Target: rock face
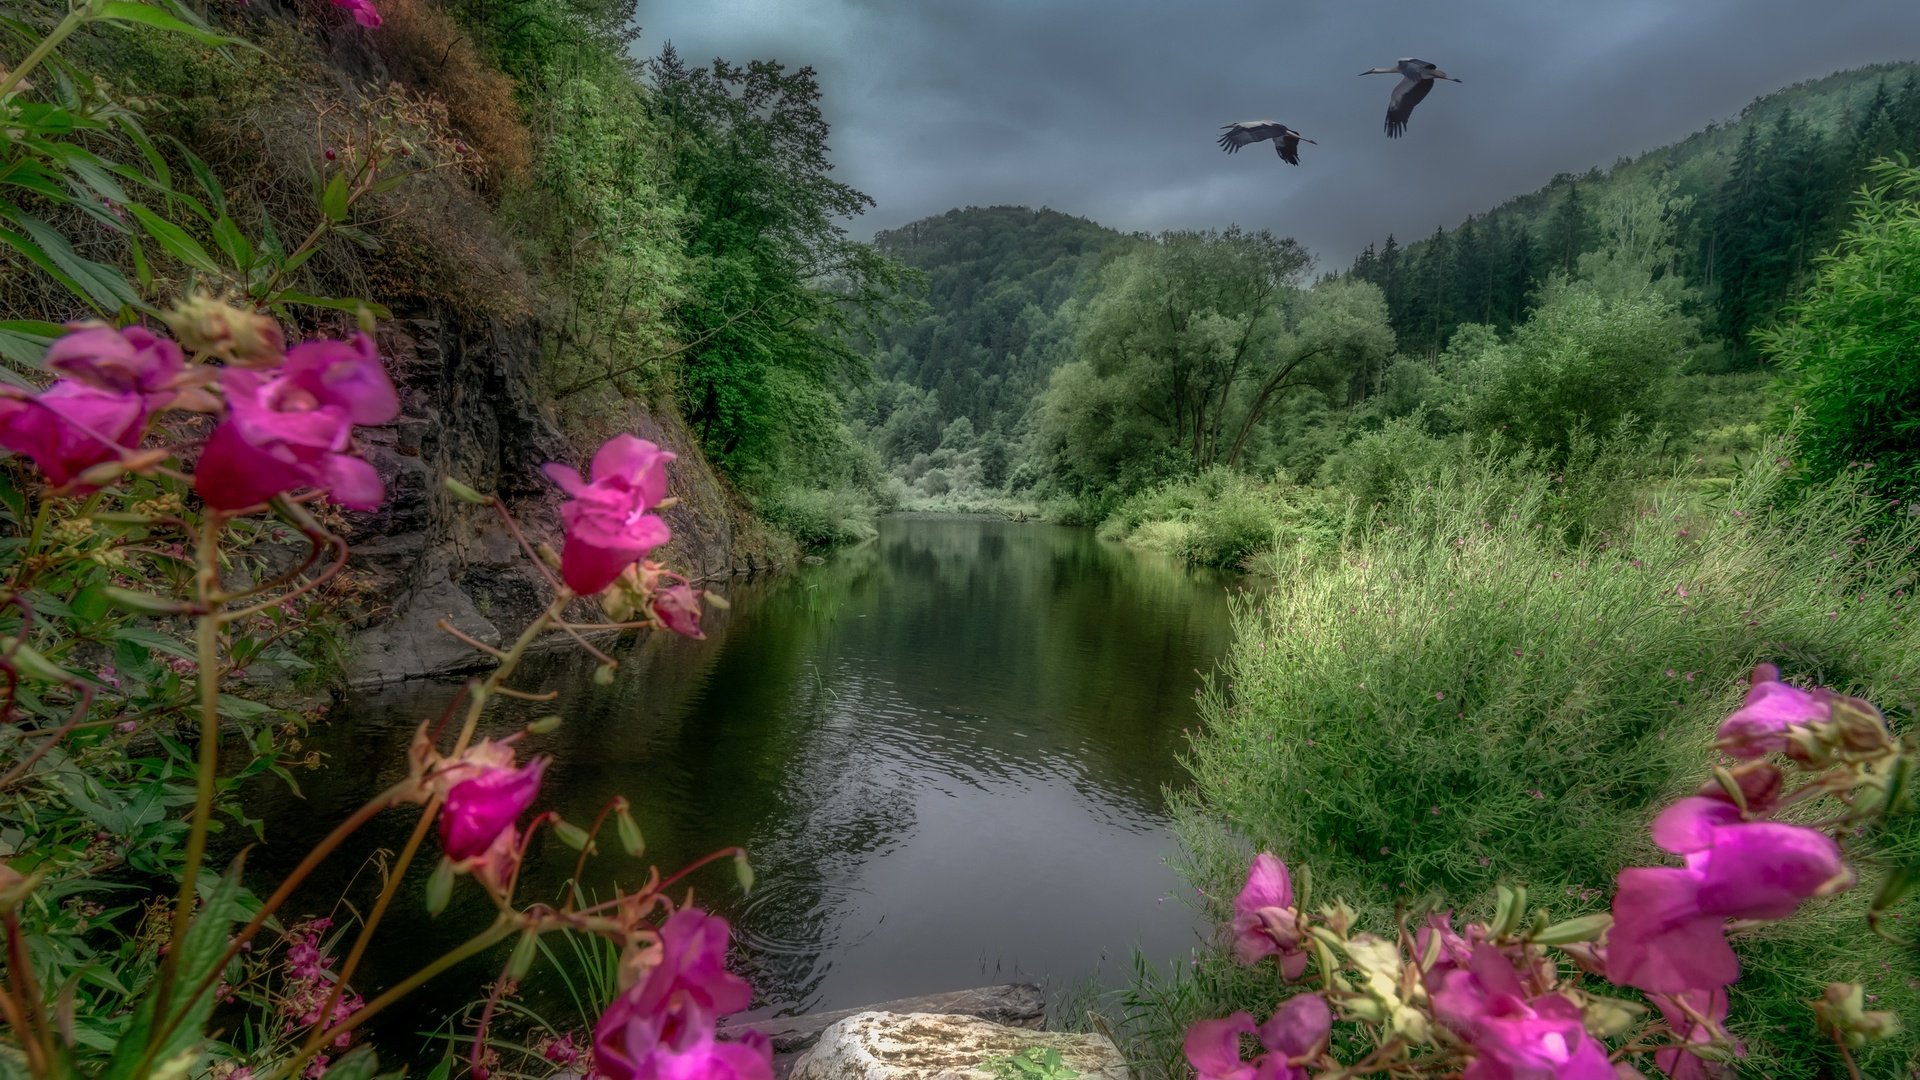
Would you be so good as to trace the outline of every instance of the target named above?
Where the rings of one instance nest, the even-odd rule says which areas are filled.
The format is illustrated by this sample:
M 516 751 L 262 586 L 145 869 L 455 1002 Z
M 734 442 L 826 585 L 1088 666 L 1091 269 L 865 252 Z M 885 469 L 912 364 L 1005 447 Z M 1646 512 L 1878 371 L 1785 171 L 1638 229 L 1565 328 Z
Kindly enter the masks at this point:
M 464 504 L 442 489 L 440 478 L 448 474 L 507 501 L 530 540 L 558 544 L 558 493 L 539 471 L 546 461 L 570 461 L 583 470 L 596 446 L 571 446 L 539 401 L 541 343 L 537 323 L 529 316 L 506 319 L 439 307 L 402 311 L 382 329 L 379 344 L 401 395 L 402 414 L 395 423 L 361 433 L 367 454 L 388 486 L 388 502 L 376 512 L 347 515 L 353 562 L 369 600 L 350 649 L 347 676 L 357 686 L 467 671 L 485 658 L 435 627 L 441 619 L 489 645 L 516 634 L 547 602 L 546 587 L 517 543 L 490 509 Z M 658 557 L 695 579 L 709 581 L 770 566 L 763 544 L 748 538 L 754 527 L 740 501 L 703 458 L 692 434 L 672 412 L 654 413 L 636 402 L 607 420 L 608 433 L 625 430 L 676 451 L 670 489 L 683 503 L 665 513 L 675 539 Z
M 1130 1080 L 1130 1071 L 1115 1045 L 1102 1035 L 1042 1032 L 999 1024 L 972 1017 L 946 1014 L 862 1012 L 833 1023 L 822 1032 L 816 1045 L 795 1063 L 791 1080 L 994 1080 L 993 1060 L 1034 1048 L 1058 1050 L 1065 1065 L 1087 1080 Z

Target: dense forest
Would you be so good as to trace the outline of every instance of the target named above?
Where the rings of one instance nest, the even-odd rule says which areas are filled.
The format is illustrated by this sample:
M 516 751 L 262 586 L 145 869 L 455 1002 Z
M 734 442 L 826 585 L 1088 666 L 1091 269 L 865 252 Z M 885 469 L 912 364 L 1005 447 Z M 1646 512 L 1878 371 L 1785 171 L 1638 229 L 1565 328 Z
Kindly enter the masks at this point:
M 1523 318 L 1537 289 L 1554 272 L 1574 274 L 1580 258 L 1603 243 L 1607 218 L 1632 199 L 1620 189 L 1656 182 L 1671 187 L 1662 217 L 1672 227 L 1675 258 L 1665 271 L 1697 287 L 1703 324 L 1725 354 L 1705 361 L 1728 371 L 1762 362 L 1752 337 L 1804 283 L 1816 256 L 1836 240 L 1870 163 L 1891 153 L 1920 150 L 1920 68 L 1900 63 L 1845 72 L 1758 98 L 1731 123 L 1711 125 L 1679 143 L 1600 169 L 1559 175 L 1541 189 L 1410 243 L 1390 235 L 1358 256 L 1346 274 L 1380 286 L 1387 296 L 1393 327 L 1404 352 L 1436 355 L 1463 323 L 1509 329 Z

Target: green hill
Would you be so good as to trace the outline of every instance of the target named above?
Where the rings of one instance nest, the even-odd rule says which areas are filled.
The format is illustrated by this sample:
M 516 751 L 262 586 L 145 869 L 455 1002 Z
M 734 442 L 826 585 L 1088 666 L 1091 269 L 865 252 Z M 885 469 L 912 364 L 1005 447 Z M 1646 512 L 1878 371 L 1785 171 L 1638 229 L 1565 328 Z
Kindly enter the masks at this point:
M 1757 98 L 1732 123 L 1712 123 L 1682 141 L 1581 174 L 1563 173 L 1541 188 L 1410 245 L 1392 236 L 1362 253 L 1349 272 L 1384 288 L 1403 350 L 1416 353 L 1439 349 L 1460 323 L 1483 322 L 1506 328 L 1524 314 L 1530 292 L 1553 270 L 1569 270 L 1597 238 L 1592 215 L 1610 187 L 1669 173 L 1685 206 L 1675 212 L 1685 258 L 1672 270 L 1703 289 L 1704 321 L 1723 335 L 1735 363 L 1752 360 L 1747 338 L 1796 291 L 1813 259 L 1834 241 L 1869 161 L 1895 152 L 1920 153 L 1920 63 L 1894 63 L 1841 72 Z
M 940 423 L 966 416 L 978 430 L 1006 428 L 1044 384 L 1062 343 L 1058 312 L 1089 280 L 1103 252 L 1127 237 L 1088 220 L 1044 208 L 999 206 L 956 209 L 878 234 L 874 241 L 883 253 L 922 272 L 927 278 L 927 308 L 918 316 L 885 324 L 877 330 L 876 374 L 937 393 Z

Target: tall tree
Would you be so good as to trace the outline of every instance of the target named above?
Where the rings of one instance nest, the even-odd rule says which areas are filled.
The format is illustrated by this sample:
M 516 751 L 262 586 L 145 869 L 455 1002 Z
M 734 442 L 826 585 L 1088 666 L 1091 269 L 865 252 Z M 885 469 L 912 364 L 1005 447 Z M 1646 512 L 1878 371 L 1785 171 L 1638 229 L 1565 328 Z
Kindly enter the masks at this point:
M 1378 288 L 1352 279 L 1325 281 L 1308 292 L 1299 286 L 1311 259 L 1294 240 L 1230 229 L 1222 233 L 1172 233 L 1127 252 L 1107 268 L 1082 320 L 1079 347 L 1085 364 L 1057 375 L 1047 406 L 1056 430 L 1090 431 L 1128 425 L 1155 448 L 1138 456 L 1172 452 L 1190 468 L 1236 465 L 1267 413 L 1296 390 L 1311 385 L 1334 388 L 1359 365 L 1380 365 L 1393 349 Z M 1085 418 L 1099 410 L 1104 419 L 1091 425 Z
M 740 469 L 771 468 L 787 446 L 806 441 L 821 426 L 837 422 L 836 392 L 849 375 L 864 371 L 864 359 L 847 341 L 854 314 L 873 311 L 892 301 L 903 278 L 895 264 L 847 236 L 843 223 L 872 206 L 870 197 L 832 178 L 819 87 L 811 68 L 789 71 L 775 61 L 755 61 L 743 66 L 716 59 L 709 68 L 688 68 L 669 45 L 651 65 L 656 90 L 649 102 L 666 131 L 671 189 L 687 210 L 681 236 L 692 266 L 687 299 L 676 312 L 678 334 L 687 349 L 681 368 L 682 407 L 711 454 Z

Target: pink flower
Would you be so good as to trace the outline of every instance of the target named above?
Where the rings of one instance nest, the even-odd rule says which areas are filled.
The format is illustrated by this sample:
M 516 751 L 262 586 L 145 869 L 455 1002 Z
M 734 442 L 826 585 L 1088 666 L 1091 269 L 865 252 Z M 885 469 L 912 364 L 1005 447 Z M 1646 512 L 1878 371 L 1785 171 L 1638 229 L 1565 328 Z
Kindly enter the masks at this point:
M 333 0 L 334 6 L 347 10 L 351 13 L 357 23 L 366 28 L 378 28 L 382 23 L 383 19 L 369 0 Z
M 548 1041 L 541 1050 L 542 1056 L 546 1061 L 563 1066 L 572 1064 L 579 1058 L 580 1052 L 574 1042 L 572 1033 L 567 1033 L 560 1038 Z
M 1433 996 L 1435 1016 L 1472 1046 L 1477 1058 L 1461 1074 L 1463 1080 L 1613 1080 L 1615 1074 L 1603 1045 L 1585 1033 L 1580 1007 L 1558 993 L 1546 993 L 1527 1000 L 1522 982 L 1505 955 L 1485 942 L 1474 947 L 1468 966 L 1445 971 Z
M 80 474 L 97 465 L 116 460 L 138 443 L 148 415 L 144 399 L 136 393 L 100 389 L 71 380 L 62 380 L 35 396 L 11 387 L 0 386 L 0 446 L 31 458 L 54 487 L 63 488 L 73 484 Z
M 695 639 L 705 639 L 700 624 L 700 595 L 687 584 L 678 584 L 662 590 L 653 597 L 652 608 L 661 625 L 672 632 Z
M 1307 966 L 1308 956 L 1303 946 L 1297 913 L 1292 910 L 1293 900 L 1289 873 L 1284 863 L 1272 854 L 1263 852 L 1253 859 L 1245 884 L 1234 900 L 1231 928 L 1236 956 L 1242 963 L 1252 964 L 1269 955 L 1278 956 L 1283 978 L 1299 978 Z
M 197 466 L 195 489 L 208 504 L 223 510 L 239 510 L 265 501 L 276 495 L 306 487 L 327 489 L 334 500 L 355 509 L 377 508 L 384 495 L 383 485 L 371 465 L 349 453 L 353 426 L 384 423 L 398 415 L 398 398 L 369 337 L 358 333 L 349 341 L 314 341 L 294 347 L 280 370 L 270 373 L 230 367 L 221 374 L 230 415 L 212 434 Z
M 185 356 L 177 344 L 138 325 L 119 330 L 102 323 L 82 324 L 52 343 L 45 357 L 46 366 L 86 384 L 104 390 L 143 395 L 149 408 L 162 408 L 172 400 L 174 385 L 186 371 Z
M 771 1045 L 755 1032 L 736 1042 L 719 1042 L 713 1030 L 718 1017 L 746 1009 L 751 1002 L 751 987 L 724 968 L 730 928 L 725 920 L 694 908 L 682 908 L 660 926 L 660 958 L 642 979 L 616 998 L 596 1025 L 594 1036 L 595 1073 L 607 1080 L 771 1080 Z
M 1732 805 L 1705 797 L 1689 797 L 1663 813 L 1654 826 L 1656 843 L 1686 858 L 1687 867 L 1637 867 L 1621 871 L 1613 906 L 1614 922 L 1608 936 L 1608 977 L 1614 982 L 1664 994 L 1716 989 L 1731 984 L 1739 975 L 1738 960 L 1723 936 L 1727 919 L 1781 919 L 1789 916 L 1807 899 L 1844 890 L 1854 881 L 1833 839 L 1813 829 L 1776 822 L 1742 822 Z
M 489 765 L 469 770 L 469 776 L 450 786 L 438 819 L 439 834 L 447 857 L 459 863 L 484 856 L 502 835 L 508 833 L 537 796 L 547 759 L 539 756 L 518 768 Z M 506 762 L 512 762 L 510 750 Z
M 647 512 L 664 499 L 667 488 L 666 466 L 676 455 L 630 435 L 620 435 L 607 442 L 595 455 L 591 467 L 593 482 L 587 484 L 576 470 L 562 464 L 547 464 L 544 472 L 573 499 L 562 508 L 565 542 L 562 557 L 562 575 L 568 587 L 580 595 L 596 595 L 617 579 L 625 569 L 671 538 L 665 521 Z
M 1317 995 L 1298 995 L 1286 1001 L 1265 1024 L 1256 1026 L 1250 1015 L 1241 1010 L 1224 1019 L 1199 1021 L 1188 1030 L 1182 1050 L 1200 1080 L 1306 1080 L 1308 1074 L 1302 1064 L 1318 1054 L 1325 1043 L 1331 1024 L 1331 1012 L 1325 1000 Z M 1242 1060 L 1240 1047 L 1241 1035 L 1257 1033 L 1262 1046 L 1269 1052 L 1250 1062 Z
M 1753 758 L 1788 750 L 1788 733 L 1791 728 L 1827 719 L 1830 713 L 1826 691 L 1809 692 L 1779 681 L 1779 669 L 1772 664 L 1761 664 L 1754 669 L 1745 704 L 1722 723 L 1718 735 L 1718 745 L 1731 756 Z

